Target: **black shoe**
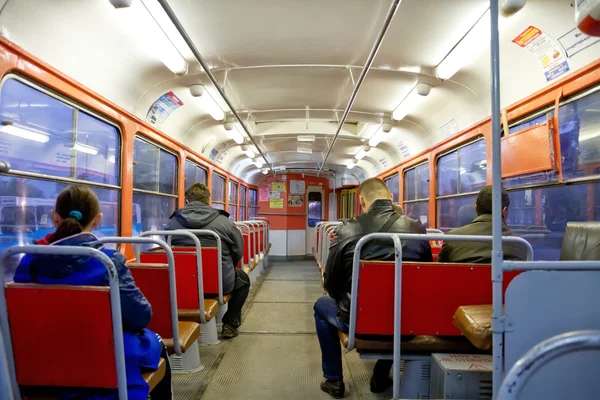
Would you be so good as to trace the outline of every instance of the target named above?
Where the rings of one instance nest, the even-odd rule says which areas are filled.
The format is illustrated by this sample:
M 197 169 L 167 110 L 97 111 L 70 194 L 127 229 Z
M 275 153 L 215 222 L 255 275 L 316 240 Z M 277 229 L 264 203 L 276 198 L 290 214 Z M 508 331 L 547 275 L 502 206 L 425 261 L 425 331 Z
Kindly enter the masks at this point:
M 321 383 L 320 387 L 322 391 L 327 393 L 334 398 L 339 399 L 344 398 L 345 386 L 343 381 L 335 381 L 325 380 Z
M 373 375 L 370 381 L 370 389 L 372 393 L 381 393 L 383 392 L 393 385 L 393 381 L 389 376 L 381 377 L 377 377 Z
M 222 336 L 223 338 L 228 339 L 236 337 L 239 335 L 239 328 L 232 326 L 234 325 L 226 324 L 224 323 L 222 327 Z

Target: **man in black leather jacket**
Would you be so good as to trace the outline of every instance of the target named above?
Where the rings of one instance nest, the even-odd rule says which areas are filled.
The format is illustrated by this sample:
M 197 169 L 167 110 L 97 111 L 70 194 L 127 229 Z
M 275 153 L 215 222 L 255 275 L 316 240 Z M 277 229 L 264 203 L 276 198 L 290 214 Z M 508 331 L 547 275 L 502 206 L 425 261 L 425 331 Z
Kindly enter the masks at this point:
M 384 182 L 378 178 L 371 178 L 364 181 L 359 188 L 359 199 L 363 214 L 341 224 L 336 230 L 330 249 L 324 275 L 324 285 L 329 295 L 318 299 L 314 306 L 316 327 L 322 353 L 322 364 L 324 379 L 320 388 L 335 398 L 342 398 L 345 390 L 342 373 L 342 355 L 338 335 L 338 329 L 347 333 L 350 307 L 350 296 L 352 277 L 352 264 L 354 249 L 359 239 L 367 234 L 377 232 L 404 233 L 416 233 L 425 234 L 426 230 L 420 223 L 404 215 L 396 214 L 392 200 L 392 196 Z M 402 255 L 405 261 L 432 262 L 431 248 L 428 241 L 403 241 Z M 374 240 L 363 247 L 361 259 L 393 260 L 394 256 L 393 244 L 392 240 Z M 384 391 L 392 382 L 389 375 L 392 364 L 391 360 L 378 360 L 371 379 L 371 391 L 377 393 Z

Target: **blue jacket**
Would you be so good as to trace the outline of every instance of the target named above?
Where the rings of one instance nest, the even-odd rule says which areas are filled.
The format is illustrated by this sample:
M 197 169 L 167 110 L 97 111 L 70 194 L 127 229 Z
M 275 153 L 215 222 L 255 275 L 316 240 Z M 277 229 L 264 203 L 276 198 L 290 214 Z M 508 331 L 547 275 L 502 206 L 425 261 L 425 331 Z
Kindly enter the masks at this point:
M 113 250 L 105 249 L 92 233 L 81 233 L 56 242 L 50 245 L 61 246 L 85 246 L 100 250 L 111 258 L 116 268 L 119 279 L 121 308 L 123 325 L 128 397 L 133 400 L 146 400 L 149 389 L 142 377 L 142 368 L 153 370 L 157 369 L 161 351 L 161 347 L 157 334 L 145 329 L 152 316 L 152 311 L 149 303 L 136 285 L 130 272 L 125 263 L 124 255 Z M 14 281 L 19 283 L 34 282 L 44 284 L 56 284 L 102 286 L 108 286 L 108 279 L 105 268 L 101 262 L 90 257 L 39 255 L 26 255 L 21 261 L 15 272 Z M 65 389 L 61 395 L 62 399 L 117 399 L 116 390 L 91 389 Z

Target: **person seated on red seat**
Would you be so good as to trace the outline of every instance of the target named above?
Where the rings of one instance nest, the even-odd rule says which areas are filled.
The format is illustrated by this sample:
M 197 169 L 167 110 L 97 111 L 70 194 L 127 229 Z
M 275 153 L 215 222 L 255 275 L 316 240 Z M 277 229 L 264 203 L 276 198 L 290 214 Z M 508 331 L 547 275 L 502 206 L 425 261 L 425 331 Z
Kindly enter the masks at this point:
M 446 240 L 438 256 L 438 262 L 469 263 L 481 263 L 486 264 L 491 263 L 492 245 L 492 241 L 486 242 L 450 241 Z M 449 235 L 479 235 L 492 236 L 492 186 L 485 186 L 478 194 L 474 208 L 477 216 L 470 224 L 457 228 L 446 233 Z M 504 260 L 522 261 L 526 260 L 527 255 L 527 251 L 523 245 L 516 243 L 503 243 Z M 508 193 L 503 187 L 502 192 L 502 236 L 514 236 L 513 232 L 506 224 L 510 202 L 510 198 Z M 465 214 L 465 209 L 461 208 L 463 214 Z
M 426 227 L 405 215 L 400 215 L 392 202 L 393 197 L 384 181 L 378 178 L 371 178 L 364 181 L 359 188 L 359 199 L 363 214 L 340 224 L 335 231 L 335 236 L 331 244 L 324 274 L 324 286 L 329 295 L 318 298 L 314 306 L 314 315 L 317 333 L 322 353 L 322 366 L 324 379 L 321 383 L 321 390 L 336 398 L 343 398 L 345 390 L 342 372 L 342 354 L 338 334 L 338 329 L 348 334 L 354 249 L 358 240 L 367 234 L 377 232 L 426 234 Z M 428 241 L 402 240 L 402 256 L 404 261 L 432 262 L 431 248 Z M 361 259 L 386 261 L 394 259 L 394 243 L 390 240 L 374 240 L 366 244 L 362 250 Z M 393 384 L 389 376 L 393 360 L 379 360 L 375 366 L 370 384 L 371 392 L 381 393 Z
M 229 214 L 222 210 L 218 210 L 209 206 L 211 195 L 207 186 L 196 182 L 186 190 L 185 197 L 186 205 L 172 214 L 166 227 L 167 230 L 189 229 L 201 229 L 214 231 L 221 238 L 222 250 L 222 277 L 223 293 L 233 295 L 228 303 L 228 309 L 222 320 L 223 324 L 222 333 L 223 338 L 232 338 L 238 336 L 241 323 L 242 309 L 248 296 L 250 288 L 250 280 L 247 274 L 240 268 L 236 268 L 243 256 L 244 244 L 242 234 L 234 222 L 229 219 Z M 172 247 L 194 247 L 194 242 L 190 238 L 183 236 L 173 236 L 171 241 Z M 205 235 L 197 235 L 203 247 L 216 247 L 216 241 L 214 237 Z
M 91 231 L 101 223 L 100 203 L 94 192 L 86 186 L 77 185 L 68 187 L 59 194 L 51 217 L 57 230 L 45 239 L 38 240 L 38 244 L 54 246 L 79 246 L 95 248 L 110 257 L 118 273 L 119 283 L 128 394 L 129 399 L 144 400 L 148 397 L 149 388 L 142 376 L 143 372 L 157 369 L 161 356 L 167 361 L 167 371 L 162 381 L 156 386 L 151 395 L 153 399 L 170 399 L 172 395 L 170 365 L 166 348 L 159 336 L 146 328 L 152 318 L 152 310 L 150 304 L 136 285 L 128 268 L 125 264 L 125 256 L 119 252 L 105 248 Z M 66 285 L 105 286 L 109 285 L 107 272 L 104 265 L 97 259 L 86 257 L 67 255 L 25 255 L 15 271 L 14 281 L 18 283 L 62 284 Z M 60 397 L 66 399 L 97 399 L 101 400 L 118 399 L 117 389 L 71 388 L 62 388 Z

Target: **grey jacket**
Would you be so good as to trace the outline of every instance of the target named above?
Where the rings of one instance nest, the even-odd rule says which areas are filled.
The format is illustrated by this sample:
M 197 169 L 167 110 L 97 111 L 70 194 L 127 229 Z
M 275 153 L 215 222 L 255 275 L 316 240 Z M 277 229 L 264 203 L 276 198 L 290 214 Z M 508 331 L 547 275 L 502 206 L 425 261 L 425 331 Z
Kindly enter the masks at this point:
M 228 218 L 229 214 L 224 211 L 215 209 L 201 202 L 190 202 L 183 208 L 176 211 L 172 214 L 166 227 L 167 230 L 188 229 L 204 229 L 213 231 L 219 235 L 221 239 L 222 249 L 222 266 L 223 292 L 226 294 L 232 292 L 235 284 L 235 267 L 243 257 L 244 244 L 242 234 L 232 221 Z M 189 247 L 195 246 L 191 239 L 183 236 L 174 236 L 172 239 L 172 246 Z M 216 240 L 208 236 L 199 235 L 202 247 L 216 247 Z
M 471 263 L 480 263 L 487 264 L 491 263 L 492 246 L 492 242 L 473 242 L 451 241 L 445 241 L 438 256 L 438 262 Z M 462 227 L 447 232 L 448 235 L 479 235 L 492 236 L 492 214 L 483 214 L 474 219 L 472 223 Z M 527 250 L 523 245 L 516 243 L 504 243 L 503 248 L 504 260 L 523 261 L 527 259 Z M 514 236 L 512 230 L 505 224 L 502 225 L 502 236 Z

